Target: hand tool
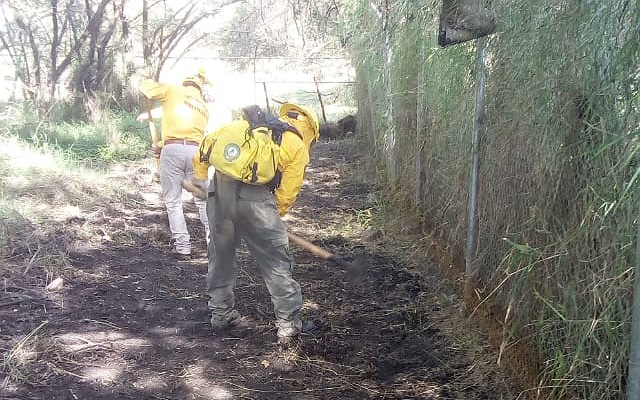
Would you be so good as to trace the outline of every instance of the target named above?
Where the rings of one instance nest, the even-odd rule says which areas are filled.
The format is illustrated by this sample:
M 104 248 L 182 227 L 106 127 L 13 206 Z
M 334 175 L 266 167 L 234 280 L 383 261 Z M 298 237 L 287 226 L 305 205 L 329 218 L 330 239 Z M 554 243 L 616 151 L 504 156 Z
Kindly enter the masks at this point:
M 366 261 L 362 255 L 356 256 L 354 262 L 348 262 L 345 258 L 337 256 L 322 248 L 288 231 L 289 240 L 296 245 L 319 257 L 330 265 L 334 265 L 343 268 L 348 274 L 350 280 L 355 281 L 360 281 L 364 276 L 366 272 Z M 186 179 L 182 181 L 182 186 L 196 197 L 205 200 L 207 195 L 204 190 L 194 184 Z
M 158 146 L 159 140 L 155 124 L 153 120 L 152 113 L 151 100 L 147 97 L 145 97 L 148 117 L 148 122 L 151 135 L 152 142 L 154 146 L 154 156 L 156 159 L 156 171 L 154 172 L 153 179 L 155 181 L 159 181 L 160 162 L 159 157 L 156 157 L 155 149 Z
M 356 256 L 353 262 L 351 262 L 342 257 L 333 254 L 323 248 L 312 243 L 288 231 L 288 237 L 291 242 L 317 256 L 328 263 L 329 266 L 337 266 L 345 270 L 349 279 L 352 283 L 361 281 L 365 276 L 367 268 L 365 259 L 363 255 Z

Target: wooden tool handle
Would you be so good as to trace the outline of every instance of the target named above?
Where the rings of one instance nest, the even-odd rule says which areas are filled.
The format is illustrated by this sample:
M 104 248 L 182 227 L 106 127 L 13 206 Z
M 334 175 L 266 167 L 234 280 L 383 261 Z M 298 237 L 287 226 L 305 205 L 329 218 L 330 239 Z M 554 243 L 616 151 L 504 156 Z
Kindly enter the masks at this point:
M 333 254 L 314 244 L 294 234 L 289 232 L 288 235 L 290 241 L 299 246 L 307 250 L 324 260 L 328 260 L 334 258 Z
M 148 117 L 148 122 L 150 130 L 153 145 L 158 145 L 159 140 L 156 128 L 153 119 L 152 114 L 151 101 L 149 98 L 145 98 Z

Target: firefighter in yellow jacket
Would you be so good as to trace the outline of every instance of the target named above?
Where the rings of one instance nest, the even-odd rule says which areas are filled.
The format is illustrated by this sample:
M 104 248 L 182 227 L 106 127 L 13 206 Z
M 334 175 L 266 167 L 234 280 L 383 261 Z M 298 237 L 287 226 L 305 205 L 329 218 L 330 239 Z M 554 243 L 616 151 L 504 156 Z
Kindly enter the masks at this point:
M 275 189 L 267 185 L 256 185 L 244 183 L 216 172 L 208 187 L 207 209 L 211 234 L 207 283 L 212 326 L 215 332 L 240 325 L 243 321 L 235 306 L 234 288 L 236 280 L 236 249 L 242 237 L 258 264 L 273 304 L 279 344 L 287 345 L 302 332 L 312 329 L 313 325 L 309 322 L 303 323 L 300 317 L 302 298 L 300 285 L 292 278 L 294 261 L 290 252 L 286 226 L 282 219 L 294 202 L 302 187 L 306 167 L 309 162 L 311 145 L 319 139 L 319 123 L 315 112 L 307 107 L 285 102 L 279 110 L 279 119 L 296 129 L 285 131 L 282 135 L 278 163 L 280 178 L 279 184 Z M 208 161 L 197 154 L 193 159 L 196 182 L 201 185 L 207 177 Z M 199 152 L 206 152 L 213 146 L 217 130 L 205 137 Z M 250 125 L 244 117 L 218 129 L 236 128 L 246 130 Z
M 162 107 L 161 140 L 158 144 L 154 146 L 154 151 L 159 154 L 160 181 L 162 196 L 167 211 L 171 235 L 172 247 L 171 252 L 181 259 L 188 259 L 191 255 L 191 240 L 185 220 L 182 201 L 182 180 L 193 178 L 193 166 L 191 159 L 197 152 L 204 134 L 204 130 L 208 120 L 208 112 L 202 93 L 202 86 L 207 80 L 202 70 L 196 76 L 184 78 L 182 85 L 173 85 L 161 83 L 148 79 L 141 82 L 140 87 L 141 93 L 150 99 L 159 101 Z M 199 199 L 194 199 L 199 211 L 200 219 L 205 228 L 207 239 L 209 229 L 206 212 L 206 203 Z

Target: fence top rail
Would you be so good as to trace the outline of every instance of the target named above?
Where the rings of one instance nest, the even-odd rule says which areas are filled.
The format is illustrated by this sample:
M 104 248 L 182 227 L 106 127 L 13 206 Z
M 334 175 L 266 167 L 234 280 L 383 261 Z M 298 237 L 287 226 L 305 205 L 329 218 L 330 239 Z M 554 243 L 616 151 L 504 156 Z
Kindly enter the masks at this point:
M 201 60 L 275 60 L 339 60 L 350 61 L 351 59 L 347 57 L 312 56 L 299 57 L 293 56 L 193 56 L 183 55 L 181 56 L 170 56 L 166 58 L 170 60 L 178 59 Z M 143 57 L 139 56 L 135 56 L 136 59 L 142 59 Z
M 330 84 L 354 84 L 357 82 L 351 81 L 265 81 L 261 80 L 259 81 L 255 81 L 255 83 L 266 84 L 264 83 L 275 84 L 288 84 L 292 83 L 297 84 L 316 84 L 314 83 L 323 84 L 325 83 Z

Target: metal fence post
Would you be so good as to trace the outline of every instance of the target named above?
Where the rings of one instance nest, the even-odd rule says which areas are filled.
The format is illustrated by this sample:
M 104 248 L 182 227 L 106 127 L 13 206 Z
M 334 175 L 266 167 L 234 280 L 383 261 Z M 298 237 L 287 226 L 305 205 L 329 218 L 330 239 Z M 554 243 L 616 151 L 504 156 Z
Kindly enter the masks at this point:
M 633 302 L 632 309 L 630 344 L 628 376 L 627 383 L 627 400 L 640 400 L 640 212 L 637 223 L 636 256 L 634 274 Z
M 484 95 L 486 72 L 487 37 L 482 37 L 476 40 L 476 74 L 477 78 L 476 87 L 476 105 L 474 127 L 472 140 L 473 146 L 473 151 L 471 181 L 468 208 L 468 225 L 467 240 L 465 252 L 465 272 L 467 280 L 470 276 L 472 271 L 472 266 L 477 245 L 477 200 L 479 187 L 480 149 L 481 134 L 484 128 Z

